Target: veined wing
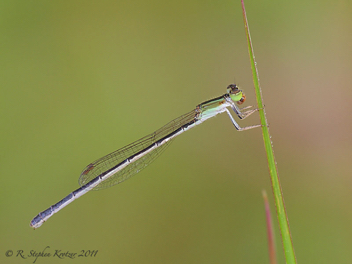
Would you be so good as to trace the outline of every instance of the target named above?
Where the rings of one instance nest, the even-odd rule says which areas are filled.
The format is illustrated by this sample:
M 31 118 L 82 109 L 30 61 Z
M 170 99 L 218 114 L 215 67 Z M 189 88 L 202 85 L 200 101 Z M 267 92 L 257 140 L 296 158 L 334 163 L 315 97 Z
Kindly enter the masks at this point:
M 196 120 L 196 109 L 175 119 L 156 131 L 130 144 L 95 161 L 87 166 L 82 172 L 79 179 L 79 184 L 82 186 L 86 184 L 98 176 L 113 168 L 127 159 L 140 152 L 157 142 L 161 141 L 166 137 L 177 130 L 184 125 Z M 98 190 L 107 188 L 122 182 L 128 179 L 143 169 L 155 160 L 170 144 L 172 140 L 169 140 L 130 164 L 93 188 L 93 190 Z

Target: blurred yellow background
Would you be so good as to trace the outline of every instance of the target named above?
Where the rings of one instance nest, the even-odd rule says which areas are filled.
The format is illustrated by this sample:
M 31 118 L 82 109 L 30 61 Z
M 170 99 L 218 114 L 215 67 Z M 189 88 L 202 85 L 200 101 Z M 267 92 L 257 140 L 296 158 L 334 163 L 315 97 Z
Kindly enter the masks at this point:
M 224 94 L 227 85 L 235 81 L 247 94 L 246 105 L 255 105 L 255 100 L 240 1 L 137 1 L 7 1 L 1 3 L 0 14 L 1 71 L 0 86 L 1 128 L 0 132 L 1 212 L 0 263 L 33 263 L 33 256 L 25 260 L 15 256 L 18 250 L 40 252 L 49 245 L 45 252 L 80 252 L 84 250 L 98 250 L 97 256 L 62 260 L 53 257 L 39 258 L 35 263 L 269 263 L 264 208 L 261 192 L 266 188 L 274 211 L 270 182 L 260 129 L 237 133 L 226 114 L 210 120 L 178 137 L 163 155 L 143 171 L 119 186 L 85 195 L 54 216 L 35 232 L 29 226 L 30 219 L 77 188 L 77 180 L 82 169 L 91 162 L 150 133 L 204 101 Z M 296 254 L 299 263 L 352 263 L 351 159 L 352 153 L 351 87 L 352 83 L 352 1 L 258 1 L 245 2 L 271 132 Z M 275 221 L 279 261 L 285 263 L 278 228 Z M 260 123 L 257 114 L 239 123 L 243 126 Z M 15 253 L 11 258 L 4 255 L 9 249 Z

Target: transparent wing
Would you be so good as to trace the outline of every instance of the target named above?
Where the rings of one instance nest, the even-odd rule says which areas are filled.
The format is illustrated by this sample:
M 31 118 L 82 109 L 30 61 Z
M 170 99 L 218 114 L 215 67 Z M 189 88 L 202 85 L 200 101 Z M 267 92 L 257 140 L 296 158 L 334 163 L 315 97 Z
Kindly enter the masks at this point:
M 141 151 L 175 131 L 184 125 L 196 120 L 196 116 L 197 109 L 190 112 L 175 119 L 156 131 L 130 144 L 95 161 L 87 166 L 82 172 L 79 179 L 79 184 L 82 186 L 103 173 L 114 167 L 128 158 Z M 155 149 L 116 173 L 106 180 L 97 185 L 93 190 L 98 190 L 110 187 L 128 179 L 143 169 L 156 159 L 170 144 L 172 139 L 156 148 Z

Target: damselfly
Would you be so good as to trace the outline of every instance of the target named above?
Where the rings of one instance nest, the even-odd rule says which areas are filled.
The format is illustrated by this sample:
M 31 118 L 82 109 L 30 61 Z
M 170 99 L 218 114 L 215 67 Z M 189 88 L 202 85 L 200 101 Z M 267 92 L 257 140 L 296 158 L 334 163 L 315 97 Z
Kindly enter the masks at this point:
M 219 97 L 207 101 L 200 104 L 192 111 L 175 119 L 156 131 L 144 137 L 139 140 L 124 147 L 91 163 L 84 169 L 80 176 L 79 180 L 80 188 L 74 191 L 60 201 L 41 212 L 30 222 L 30 226 L 34 228 L 40 227 L 46 220 L 76 199 L 91 190 L 95 190 L 107 188 L 124 181 L 128 179 L 140 171 L 157 158 L 160 154 L 170 143 L 172 139 L 191 128 L 220 113 L 225 112 L 229 115 L 231 121 L 238 131 L 248 130 L 261 125 L 248 126 L 243 128 L 238 125 L 227 108 L 230 107 L 240 119 L 244 119 L 257 110 L 242 111 L 251 107 L 239 108 L 236 104 L 241 105 L 245 100 L 245 94 L 234 84 L 227 86 L 227 93 Z

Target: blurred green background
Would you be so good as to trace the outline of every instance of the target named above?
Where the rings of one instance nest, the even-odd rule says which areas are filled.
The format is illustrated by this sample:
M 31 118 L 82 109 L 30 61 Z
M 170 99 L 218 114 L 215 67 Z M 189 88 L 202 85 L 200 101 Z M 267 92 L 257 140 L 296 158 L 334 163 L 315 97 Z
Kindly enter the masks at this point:
M 21 259 L 15 256 L 20 249 L 27 255 L 33 250 L 39 252 L 49 245 L 47 252 L 80 252 L 84 250 L 99 250 L 96 257 L 68 259 L 40 258 L 35 263 L 269 263 L 264 209 L 261 191 L 266 188 L 274 211 L 270 182 L 260 129 L 237 133 L 226 114 L 210 120 L 178 137 L 163 155 L 142 172 L 119 186 L 85 195 L 54 216 L 35 232 L 28 225 L 33 217 L 77 188 L 77 180 L 82 169 L 91 162 L 150 133 L 204 101 L 224 94 L 227 85 L 235 81 L 246 91 L 248 105 L 255 105 L 255 100 L 240 1 L 137 1 L 1 1 L 0 8 L 1 79 L 0 84 L 1 128 L 0 132 L 1 218 L 0 263 L 33 263 L 34 258 Z M 352 1 L 268 1 L 245 1 L 271 132 L 296 254 L 299 263 L 352 263 L 351 159 L 352 153 L 351 87 L 352 83 Z M 274 214 L 279 261 L 285 263 L 275 215 Z M 259 117 L 255 115 L 239 123 L 243 126 L 259 123 Z M 5 257 L 6 250 L 14 250 L 14 257 Z

